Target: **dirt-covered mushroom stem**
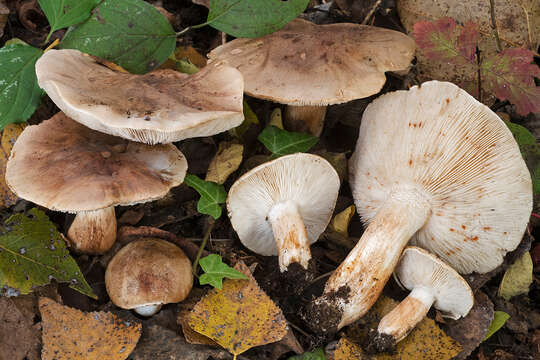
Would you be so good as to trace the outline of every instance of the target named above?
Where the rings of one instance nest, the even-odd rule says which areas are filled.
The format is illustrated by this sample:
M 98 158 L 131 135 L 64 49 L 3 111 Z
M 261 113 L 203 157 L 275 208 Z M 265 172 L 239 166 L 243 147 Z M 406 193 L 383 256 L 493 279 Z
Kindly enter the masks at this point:
M 309 133 L 315 136 L 320 136 L 324 127 L 324 120 L 327 109 L 327 105 L 315 106 L 310 106 L 288 105 L 285 110 L 285 125 L 287 129 L 293 131 Z
M 113 206 L 102 209 L 88 211 L 78 212 L 69 228 L 67 235 L 72 246 L 75 250 L 83 253 L 96 254 L 101 254 L 109 250 L 116 240 L 116 235 L 117 225 L 114 207 Z

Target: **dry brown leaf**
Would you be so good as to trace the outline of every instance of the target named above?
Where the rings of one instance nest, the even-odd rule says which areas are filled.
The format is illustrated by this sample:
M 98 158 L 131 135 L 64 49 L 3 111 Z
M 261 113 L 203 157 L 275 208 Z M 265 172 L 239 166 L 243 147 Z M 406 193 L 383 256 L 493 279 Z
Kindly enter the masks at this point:
M 330 228 L 341 235 L 348 237 L 348 227 L 351 220 L 355 213 L 356 209 L 354 205 L 351 205 L 341 212 L 335 215 L 330 224 Z
M 4 0 L 0 0 L 0 37 L 2 37 L 4 32 L 4 28 L 7 22 L 8 17 L 10 12 L 8 7 L 5 4 Z
M 121 320 L 111 313 L 103 312 L 97 312 L 87 313 L 59 304 L 48 298 L 40 298 L 39 307 L 41 312 L 43 333 L 42 338 L 43 343 L 42 360 L 70 360 L 74 359 L 99 360 L 125 360 L 133 350 L 141 335 L 142 326 L 138 323 Z
M 443 17 L 453 17 L 459 25 L 471 22 L 477 24 L 479 33 L 479 48 L 482 53 L 482 58 L 486 58 L 497 53 L 497 44 L 491 28 L 490 1 L 486 0 L 457 1 L 453 0 L 401 0 L 397 2 L 400 18 L 408 33 L 412 34 L 414 24 L 420 21 L 430 21 L 437 20 Z M 537 52 L 540 41 L 540 2 L 536 0 L 495 0 L 495 16 L 502 48 L 517 47 L 523 47 Z M 442 61 L 429 59 L 420 51 L 416 51 L 420 81 L 436 79 L 450 81 L 464 87 L 477 81 L 477 71 L 475 66 L 469 64 L 465 65 L 455 65 Z M 494 98 L 484 99 L 489 101 Z
M 246 266 L 240 262 L 235 268 L 251 278 L 247 280 L 236 280 L 228 279 L 224 281 L 222 290 L 213 289 L 195 306 L 189 319 L 189 324 L 192 329 L 212 339 L 236 356 L 255 346 L 258 346 L 279 341 L 286 335 L 288 329 L 286 321 L 281 311 L 259 287 Z
M 22 124 L 16 124 L 12 123 L 7 125 L 2 132 L 1 144 L 2 148 L 0 155 L 0 207 L 8 207 L 14 205 L 18 198 L 8 187 L 5 181 L 5 173 L 7 161 L 9 158 L 12 149 L 18 137 L 26 125 Z
M 241 163 L 243 158 L 243 145 L 224 141 L 219 144 L 217 153 L 216 154 L 211 161 L 207 172 L 205 180 L 215 182 L 219 184 L 223 184 L 231 173 L 237 170 Z
M 350 360 L 354 359 L 363 360 L 367 360 L 371 358 L 364 353 L 361 347 L 351 341 L 345 337 L 342 337 L 338 343 L 337 347 L 334 353 L 334 360 Z
M 12 299 L 5 297 L 0 297 L 0 360 L 21 360 L 28 356 L 31 357 L 31 353 L 36 352 L 40 343 L 40 332 L 39 323 L 35 327 L 31 318 L 26 318 L 20 310 L 16 306 Z
M 436 325 L 435 321 L 427 317 L 422 320 L 410 334 L 396 345 L 396 352 L 392 354 L 384 353 L 374 355 L 367 358 L 381 360 L 414 360 L 418 359 L 431 360 L 447 360 L 451 359 L 459 353 L 462 349 L 461 345 L 454 340 Z M 348 329 L 346 335 L 349 341 L 340 341 L 341 346 L 338 345 L 335 354 L 342 356 L 349 354 L 363 354 L 362 348 L 358 344 L 367 344 L 369 335 L 368 336 L 369 329 L 376 328 L 381 318 L 394 308 L 399 303 L 383 295 L 377 301 L 370 311 L 357 323 Z M 352 359 L 344 357 L 335 357 L 335 360 Z
M 207 62 L 207 59 L 191 46 L 180 46 L 176 48 L 174 53 L 176 59 L 180 60 L 181 59 L 188 59 L 191 63 L 195 65 L 200 69 L 206 66 Z

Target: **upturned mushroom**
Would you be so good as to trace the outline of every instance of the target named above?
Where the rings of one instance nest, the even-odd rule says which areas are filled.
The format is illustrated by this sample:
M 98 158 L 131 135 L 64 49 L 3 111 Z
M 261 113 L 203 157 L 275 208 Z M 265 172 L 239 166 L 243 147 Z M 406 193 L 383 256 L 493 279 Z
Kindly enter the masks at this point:
M 377 350 L 382 351 L 389 350 L 398 342 L 405 338 L 426 315 L 432 305 L 437 309 L 441 311 L 443 316 L 456 320 L 467 315 L 474 303 L 474 296 L 469 284 L 456 271 L 432 254 L 418 247 L 406 247 L 394 272 L 394 276 L 400 285 L 412 292 L 391 311 L 383 317 L 378 326 L 377 333 L 370 343 L 374 345 Z
M 227 204 L 230 220 L 242 243 L 251 250 L 265 256 L 277 255 L 281 273 L 286 271 L 292 263 L 298 263 L 307 270 L 311 259 L 310 244 L 316 241 L 328 224 L 334 209 L 340 185 L 339 177 L 333 167 L 322 157 L 305 153 L 296 153 L 267 162 L 251 170 L 239 178 L 232 186 L 228 195 Z
M 236 39 L 218 47 L 209 53 L 210 63 L 224 61 L 238 69 L 244 75 L 245 92 L 251 96 L 288 105 L 285 114 L 286 125 L 292 131 L 308 131 L 317 136 L 321 133 L 327 105 L 337 104 L 370 96 L 379 92 L 386 80 L 385 72 L 408 69 L 415 50 L 415 43 L 413 39 L 402 33 L 384 28 L 348 23 L 317 25 L 303 19 L 295 19 L 277 32 L 255 39 Z
M 112 302 L 117 306 L 124 309 L 132 309 L 139 314 L 145 316 L 150 316 L 158 312 L 164 304 L 180 302 L 188 296 L 193 286 L 193 276 L 190 261 L 180 248 L 164 240 L 153 238 L 144 238 L 130 243 L 121 249 L 112 259 L 108 265 L 105 275 L 106 289 Z
M 163 198 L 171 188 L 182 183 L 187 169 L 187 161 L 181 152 L 172 144 L 151 146 L 133 142 L 92 130 L 72 120 L 62 113 L 59 113 L 38 125 L 26 127 L 17 140 L 7 164 L 6 181 L 12 191 L 20 197 L 50 209 L 63 212 L 78 213 L 68 232 L 68 236 L 75 249 L 89 253 L 103 253 L 111 247 L 116 238 L 116 222 L 114 205 L 131 205 Z
M 243 79 L 241 74 L 235 69 L 220 63 L 210 64 L 192 76 L 168 69 L 154 71 L 144 75 L 135 75 L 112 70 L 100 64 L 95 58 L 74 50 L 49 50 L 36 63 L 36 73 L 39 84 L 62 111 L 73 119 L 92 129 L 131 140 L 150 144 L 169 143 L 188 138 L 213 135 L 237 126 L 243 121 Z
M 356 149 L 350 160 L 349 181 L 359 214 L 368 226 L 355 247 L 327 281 L 323 295 L 312 303 L 309 310 L 311 314 L 322 313 L 331 314 L 314 326 L 328 330 L 340 328 L 356 320 L 366 313 L 378 297 L 394 268 L 404 248 L 409 241 L 435 254 L 460 273 L 487 272 L 498 266 L 507 252 L 517 247 L 525 230 L 532 208 L 532 188 L 531 177 L 512 134 L 502 120 L 487 107 L 452 83 L 431 81 L 404 91 L 398 91 L 383 95 L 370 104 L 364 112 Z

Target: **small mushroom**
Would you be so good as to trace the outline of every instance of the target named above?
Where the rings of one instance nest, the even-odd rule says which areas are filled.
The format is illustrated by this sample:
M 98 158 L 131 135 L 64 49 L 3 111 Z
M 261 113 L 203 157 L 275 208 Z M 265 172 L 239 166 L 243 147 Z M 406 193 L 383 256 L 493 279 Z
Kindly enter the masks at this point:
M 469 285 L 455 270 L 435 256 L 418 247 L 408 247 L 404 251 L 394 273 L 396 280 L 405 288 L 412 292 L 381 320 L 377 329 L 377 333 L 372 342 L 378 351 L 388 351 L 398 342 L 405 338 L 426 315 L 432 305 L 442 312 L 443 316 L 456 320 L 467 315 L 474 303 L 474 296 Z
M 134 309 L 139 315 L 150 316 L 158 312 L 164 304 L 180 302 L 187 297 L 193 287 L 193 276 L 190 261 L 181 249 L 167 241 L 155 238 L 144 238 L 132 242 L 122 248 L 112 259 L 109 263 L 105 275 L 106 288 L 112 302 L 117 306 L 124 309 Z
M 317 25 L 303 19 L 295 19 L 277 32 L 255 39 L 236 39 L 218 47 L 209 53 L 210 62 L 219 62 L 224 61 L 238 69 L 244 75 L 245 92 L 251 96 L 288 105 L 285 115 L 286 124 L 292 131 L 308 131 L 317 136 L 321 133 L 327 105 L 343 103 L 378 93 L 386 81 L 385 72 L 408 69 L 415 50 L 415 43 L 413 39 L 402 33 L 384 28 L 348 23 Z
M 277 255 L 281 272 L 286 271 L 292 263 L 298 263 L 307 270 L 311 257 L 310 244 L 316 241 L 328 224 L 334 209 L 340 185 L 339 177 L 333 167 L 322 157 L 305 153 L 298 153 L 281 157 L 258 166 L 240 177 L 232 186 L 228 195 L 227 204 L 230 220 L 242 243 L 251 250 L 265 256 Z
M 6 170 L 6 181 L 12 191 L 20 197 L 50 209 L 63 212 L 78 213 L 68 233 L 68 237 L 78 251 L 89 253 L 103 253 L 111 247 L 116 238 L 116 222 L 114 205 L 131 205 L 159 199 L 166 195 L 170 189 L 182 183 L 187 169 L 187 162 L 182 153 L 172 144 L 151 146 L 133 142 L 92 130 L 72 120 L 61 112 L 38 125 L 26 127 L 14 145 Z
M 205 68 L 193 75 L 189 75 L 168 69 L 154 71 L 144 75 L 135 75 L 112 70 L 102 65 L 94 58 L 75 50 L 48 50 L 36 63 L 36 73 L 39 84 L 59 108 L 73 119 L 92 129 L 131 140 L 150 144 L 169 143 L 193 137 L 214 135 L 239 125 L 243 120 L 243 77 L 236 69 L 217 62 Z
M 526 228 L 532 208 L 532 186 L 531 177 L 517 144 L 505 123 L 487 107 L 452 83 L 431 81 L 407 90 L 384 94 L 369 105 L 363 115 L 356 149 L 350 160 L 349 182 L 358 212 L 368 226 L 355 247 L 327 281 L 323 295 L 312 303 L 309 310 L 311 314 L 330 313 L 335 315 L 313 325 L 321 329 L 335 330 L 351 323 L 365 314 L 377 299 L 409 241 L 435 254 L 460 273 L 489 272 L 501 264 L 505 254 L 517 247 Z

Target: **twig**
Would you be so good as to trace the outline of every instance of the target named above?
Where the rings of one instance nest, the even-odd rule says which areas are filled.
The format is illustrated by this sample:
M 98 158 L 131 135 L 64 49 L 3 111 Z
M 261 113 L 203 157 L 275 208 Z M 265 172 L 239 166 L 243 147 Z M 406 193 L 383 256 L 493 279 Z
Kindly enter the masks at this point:
M 194 262 L 192 270 L 193 274 L 197 277 L 197 269 L 199 262 L 200 259 L 208 240 L 211 234 L 211 232 L 214 226 L 215 222 L 213 218 L 208 217 L 209 221 L 208 227 L 204 236 L 200 247 Z
M 364 19 L 361 24 L 364 25 L 366 25 L 369 20 L 374 13 L 382 2 L 384 0 L 377 0 L 377 1 L 374 5 L 370 10 L 369 12 Z
M 495 7 L 494 0 L 490 0 L 491 25 L 496 41 L 498 53 L 502 51 L 501 41 L 499 37 L 499 34 L 495 18 Z
M 536 218 L 540 219 L 540 215 L 537 214 L 533 212 L 534 213 L 531 213 L 532 216 Z
M 288 324 L 294 329 L 303 335 L 308 338 L 310 338 L 309 334 L 308 334 L 300 328 L 294 324 L 292 322 L 288 321 Z
M 520 5 L 525 15 L 527 26 L 528 37 L 529 47 L 531 49 L 533 49 L 533 42 L 531 29 L 530 22 L 530 18 L 529 13 L 526 8 L 522 1 L 520 1 Z
M 334 271 L 329 271 L 331 272 L 328 272 L 317 277 L 311 281 L 310 285 L 315 283 L 320 280 L 331 275 Z
M 478 88 L 478 99 L 481 103 L 482 101 L 483 94 L 482 92 L 482 88 L 481 69 L 481 54 L 479 48 L 477 47 L 476 49 L 477 65 Z

